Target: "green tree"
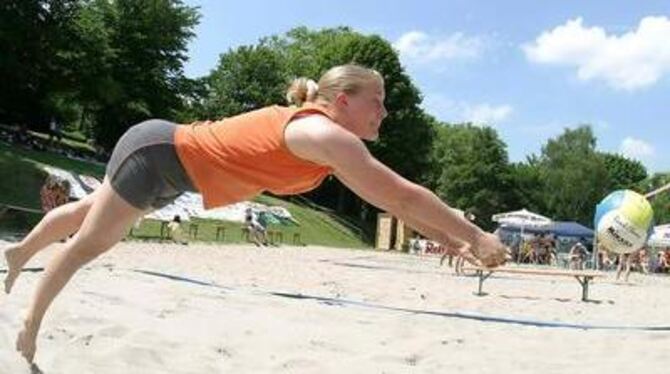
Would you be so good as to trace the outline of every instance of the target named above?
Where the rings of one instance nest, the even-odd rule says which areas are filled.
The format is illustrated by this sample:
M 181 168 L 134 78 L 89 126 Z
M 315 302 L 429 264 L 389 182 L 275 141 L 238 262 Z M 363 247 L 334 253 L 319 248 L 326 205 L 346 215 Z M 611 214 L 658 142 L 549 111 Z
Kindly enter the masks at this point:
M 179 0 L 119 0 L 113 1 L 99 0 L 92 3 L 93 8 L 101 13 L 109 32 L 110 47 L 114 53 L 110 65 L 108 90 L 95 111 L 95 121 L 94 134 L 97 142 L 107 148 L 113 146 L 122 133 L 130 126 L 149 117 L 175 118 L 182 104 L 179 89 L 183 81 L 183 64 L 186 60 L 187 41 L 193 36 L 193 28 L 197 23 L 199 17 L 195 8 L 186 6 Z
M 595 151 L 596 139 L 589 126 L 582 126 L 575 129 L 567 129 L 558 137 L 550 140 L 543 146 L 540 161 L 542 176 L 546 190 L 546 202 L 549 215 L 556 219 L 575 220 L 586 225 L 591 225 L 596 204 L 607 194 L 609 185 L 608 172 L 604 159 Z
M 512 180 L 512 201 L 510 209 L 518 209 L 525 208 L 531 211 L 543 213 L 547 211 L 546 196 L 546 190 L 541 169 L 541 165 L 537 156 L 533 155 L 528 157 L 525 162 L 515 163 L 510 165 Z
M 600 153 L 604 160 L 605 166 L 608 172 L 608 176 L 610 183 L 609 188 L 610 190 L 631 189 L 647 178 L 647 172 L 642 163 L 636 160 L 632 160 L 622 155 L 609 153 Z
M 655 224 L 666 224 L 670 223 L 670 191 L 666 191 L 656 195 L 650 199 L 654 213 Z M 638 190 L 642 193 L 648 193 L 670 183 L 670 173 L 656 173 L 654 174 L 638 184 Z
M 281 55 L 274 50 L 264 46 L 242 46 L 221 55 L 218 66 L 207 79 L 210 91 L 209 95 L 206 99 L 204 115 L 210 118 L 217 118 L 230 116 L 265 106 L 285 102 L 284 98 L 288 80 L 288 73 Z
M 0 81 L 2 85 L 0 91 L 0 122 L 25 125 L 38 129 L 46 127 L 49 119 L 63 100 L 63 91 L 67 91 L 70 79 L 73 73 L 68 64 L 70 60 L 67 51 L 72 45 L 72 21 L 83 2 L 75 0 L 5 0 L 0 3 Z
M 209 81 L 208 77 L 202 77 L 194 79 L 184 77 L 184 78 L 178 81 L 178 91 L 182 100 L 182 104 L 175 118 L 178 123 L 189 123 L 207 118 L 217 118 L 216 113 L 208 114 L 207 102 L 211 102 L 208 98 L 209 93 L 212 91 L 209 85 Z M 213 110 L 216 108 L 210 108 Z
M 492 228 L 491 215 L 510 208 L 510 203 L 514 201 L 514 196 L 511 188 L 513 184 L 512 172 L 508 163 L 508 157 L 505 144 L 499 137 L 496 131 L 489 127 L 478 127 L 470 124 L 462 125 L 445 125 L 438 128 L 438 135 L 435 145 L 435 159 L 440 168 L 436 185 L 437 194 L 452 206 L 472 212 L 477 218 L 477 223 L 486 228 Z
M 26 124 L 33 128 L 44 129 L 52 116 L 63 122 L 83 123 L 100 144 L 110 148 L 127 127 L 147 117 L 173 118 L 183 103 L 179 89 L 185 88 L 182 66 L 186 58 L 186 44 L 193 33 L 198 16 L 195 8 L 185 6 L 181 0 L 7 0 L 0 3 L 0 79 L 3 83 L 0 93 L 0 122 Z

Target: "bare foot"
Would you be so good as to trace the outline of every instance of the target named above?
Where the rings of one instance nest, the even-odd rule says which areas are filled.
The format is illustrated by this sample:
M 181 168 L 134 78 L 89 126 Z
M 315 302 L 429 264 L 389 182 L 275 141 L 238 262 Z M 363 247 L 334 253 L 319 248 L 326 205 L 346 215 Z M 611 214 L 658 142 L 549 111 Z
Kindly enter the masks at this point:
M 23 329 L 19 332 L 16 343 L 16 350 L 26 359 L 28 363 L 32 364 L 36 350 L 36 343 L 37 331 L 30 327 L 29 323 L 24 323 Z
M 4 255 L 6 262 L 8 268 L 6 277 L 4 281 L 5 291 L 8 295 L 10 293 L 13 285 L 17 277 L 19 276 L 23 266 L 24 262 L 19 258 L 20 248 L 18 245 L 14 245 L 5 250 Z

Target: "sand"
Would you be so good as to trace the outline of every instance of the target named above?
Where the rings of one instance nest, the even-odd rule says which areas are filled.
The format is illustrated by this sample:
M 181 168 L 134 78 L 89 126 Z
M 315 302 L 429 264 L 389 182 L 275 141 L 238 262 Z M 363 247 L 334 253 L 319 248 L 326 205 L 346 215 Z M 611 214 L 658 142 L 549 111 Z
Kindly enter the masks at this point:
M 670 277 L 632 274 L 630 284 L 615 283 L 612 273 L 592 285 L 590 295 L 594 302 L 580 302 L 581 290 L 576 280 L 565 277 L 535 277 L 524 275 L 495 275 L 485 283 L 486 297 L 474 296 L 478 280 L 471 276 L 455 276 L 451 268 L 439 266 L 439 258 L 382 252 L 312 247 L 257 248 L 249 246 L 178 245 L 123 242 L 79 272 L 54 303 L 44 321 L 39 338 L 35 372 L 52 373 L 510 373 L 619 373 L 633 370 L 646 373 L 668 373 L 670 332 L 539 327 L 454 317 L 448 313 L 576 324 L 624 326 L 670 326 Z M 14 350 L 15 337 L 26 307 L 42 273 L 23 273 L 10 296 L 0 294 L 0 373 L 31 373 L 31 369 Z M 63 244 L 54 244 L 38 255 L 28 266 L 42 267 Z M 169 279 L 136 270 L 186 277 L 206 284 Z

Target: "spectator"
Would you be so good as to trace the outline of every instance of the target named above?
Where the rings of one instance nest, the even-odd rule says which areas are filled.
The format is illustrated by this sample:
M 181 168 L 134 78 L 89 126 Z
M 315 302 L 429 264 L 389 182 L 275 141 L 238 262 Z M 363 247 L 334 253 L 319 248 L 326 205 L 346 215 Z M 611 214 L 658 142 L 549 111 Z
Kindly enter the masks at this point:
M 631 264 L 633 255 L 633 253 L 626 254 L 620 254 L 618 257 L 616 280 L 619 281 L 621 273 L 625 271 L 624 281 L 628 283 L 628 280 L 631 268 Z
M 638 253 L 637 260 L 637 264 L 640 268 L 640 271 L 644 273 L 644 274 L 648 274 L 649 272 L 649 264 L 650 260 L 649 255 L 649 250 L 645 247 L 643 247 Z
M 266 234 L 266 230 L 259 222 L 251 207 L 248 207 L 245 212 L 245 227 L 249 233 L 249 239 L 257 246 L 268 246 Z
M 558 241 L 554 233 L 552 233 L 546 238 L 545 243 L 546 252 L 545 255 L 544 263 L 550 265 L 557 265 L 557 253 Z
M 45 213 L 59 206 L 69 202 L 70 189 L 71 187 L 68 181 L 53 175 L 48 175 L 40 191 L 40 196 L 42 209 Z
M 625 271 L 624 277 L 624 281 L 628 282 L 629 277 L 632 267 L 640 267 L 640 272 L 647 273 L 647 267 L 648 257 L 646 248 L 642 248 L 634 252 L 627 254 L 623 254 L 619 255 L 619 262 L 617 268 L 617 272 L 616 279 L 619 280 L 621 273 Z
M 55 137 L 57 142 L 60 143 L 62 139 L 61 126 L 59 122 L 53 117 L 52 116 L 49 126 L 49 143 L 52 144 L 53 142 L 53 138 Z
M 183 229 L 181 226 L 181 219 L 179 215 L 175 215 L 172 221 L 168 225 L 168 229 L 170 233 L 170 236 L 174 242 L 180 244 L 187 245 L 188 243 L 184 237 L 183 233 Z
M 568 258 L 569 260 L 569 268 L 572 270 L 584 270 L 584 261 L 585 263 L 587 253 L 586 248 L 581 241 L 577 241 L 572 247 L 569 252 Z
M 534 246 L 535 238 L 528 240 L 523 240 L 520 249 L 520 258 L 519 263 L 533 263 L 535 258 L 535 253 Z
M 668 252 L 669 252 L 666 248 L 666 251 L 662 250 L 658 252 L 654 272 L 659 273 L 664 273 L 668 271 L 670 267 L 670 262 L 668 256 Z
M 421 248 L 420 237 L 417 233 L 414 238 L 410 239 L 409 247 L 412 254 L 417 254 L 421 252 Z
M 609 253 L 609 252 L 606 247 L 605 248 L 602 244 L 598 244 L 598 252 L 597 256 L 598 264 L 598 269 L 605 270 L 610 270 L 615 262 L 610 258 Z

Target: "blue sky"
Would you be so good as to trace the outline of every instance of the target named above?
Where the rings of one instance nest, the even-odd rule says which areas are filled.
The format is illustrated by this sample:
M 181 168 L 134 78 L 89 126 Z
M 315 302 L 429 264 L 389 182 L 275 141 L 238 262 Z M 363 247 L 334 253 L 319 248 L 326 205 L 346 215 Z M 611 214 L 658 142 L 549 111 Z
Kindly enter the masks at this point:
M 423 107 L 439 119 L 448 122 L 470 121 L 495 127 L 506 142 L 511 161 L 524 160 L 527 154 L 538 153 L 547 139 L 581 123 L 592 124 L 601 150 L 620 153 L 639 160 L 651 171 L 670 171 L 670 139 L 667 135 L 670 124 L 670 1 L 627 1 L 615 0 L 583 1 L 375 1 L 371 0 L 307 1 L 259 1 L 186 0 L 187 4 L 200 6 L 202 17 L 194 39 L 190 44 L 186 75 L 193 77 L 205 75 L 217 65 L 219 54 L 241 45 L 255 44 L 260 37 L 283 33 L 297 26 L 320 28 L 346 25 L 364 34 L 379 34 L 393 44 L 399 52 L 403 66 L 424 95 Z

